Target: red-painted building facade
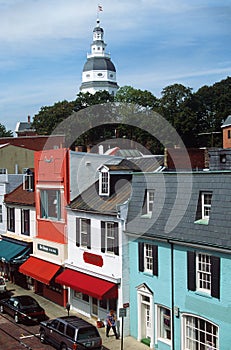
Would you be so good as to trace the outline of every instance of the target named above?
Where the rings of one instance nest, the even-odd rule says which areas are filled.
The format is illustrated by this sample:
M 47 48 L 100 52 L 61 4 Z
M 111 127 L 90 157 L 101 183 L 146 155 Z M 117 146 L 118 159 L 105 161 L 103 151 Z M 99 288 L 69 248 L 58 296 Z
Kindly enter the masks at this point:
M 64 263 L 67 258 L 67 228 L 66 226 L 67 220 L 65 208 L 70 199 L 69 172 L 69 150 L 64 148 L 59 149 L 45 150 L 35 153 L 35 191 L 36 219 L 37 231 L 36 236 L 33 241 L 33 255 L 20 267 L 20 271 L 34 280 L 34 291 L 55 302 L 65 307 L 67 300 L 67 294 L 65 289 L 54 281 L 56 277 L 62 271 Z

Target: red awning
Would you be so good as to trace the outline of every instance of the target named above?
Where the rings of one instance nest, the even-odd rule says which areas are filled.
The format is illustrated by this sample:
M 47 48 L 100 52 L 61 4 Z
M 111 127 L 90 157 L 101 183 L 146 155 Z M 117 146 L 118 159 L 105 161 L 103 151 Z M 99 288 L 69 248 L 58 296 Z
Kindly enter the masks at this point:
M 48 285 L 50 281 L 60 268 L 60 266 L 40 259 L 33 257 L 28 257 L 30 258 L 19 267 L 19 272 L 22 272 L 21 273 L 29 276 L 36 280 Z
M 66 270 L 56 277 L 55 282 L 70 287 L 74 290 L 78 291 L 91 296 L 98 299 L 110 299 L 118 297 L 118 289 L 117 285 L 111 282 L 82 273 L 70 269 L 66 269 Z

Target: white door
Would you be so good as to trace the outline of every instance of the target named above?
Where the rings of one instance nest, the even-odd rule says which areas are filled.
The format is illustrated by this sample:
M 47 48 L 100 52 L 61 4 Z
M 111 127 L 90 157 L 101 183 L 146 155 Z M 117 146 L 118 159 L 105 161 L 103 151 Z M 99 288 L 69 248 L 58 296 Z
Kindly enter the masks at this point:
M 152 336 L 152 319 L 150 303 L 150 298 L 146 296 L 142 295 L 141 302 L 141 316 L 142 334 L 142 338 L 149 338 L 149 340 Z

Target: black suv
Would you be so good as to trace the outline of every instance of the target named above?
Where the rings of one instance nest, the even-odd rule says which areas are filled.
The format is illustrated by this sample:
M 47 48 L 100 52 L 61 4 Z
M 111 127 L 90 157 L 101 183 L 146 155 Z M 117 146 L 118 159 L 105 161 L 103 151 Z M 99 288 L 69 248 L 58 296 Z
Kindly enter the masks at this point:
M 77 350 L 89 349 L 102 350 L 102 339 L 96 327 L 83 319 L 75 316 L 64 316 L 52 320 L 40 322 L 40 339 L 42 343 L 50 343 L 55 347 L 61 350 L 72 350 L 79 349 Z

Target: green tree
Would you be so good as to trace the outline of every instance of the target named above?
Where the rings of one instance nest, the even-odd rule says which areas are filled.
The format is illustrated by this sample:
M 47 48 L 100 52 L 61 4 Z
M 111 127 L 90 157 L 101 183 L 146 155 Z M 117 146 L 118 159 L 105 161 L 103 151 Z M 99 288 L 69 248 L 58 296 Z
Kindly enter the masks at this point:
M 33 120 L 32 127 L 36 130 L 38 134 L 41 134 L 46 135 L 44 134 L 50 135 L 55 128 L 72 113 L 75 104 L 72 100 L 72 103 L 65 100 L 64 101 L 55 103 L 53 106 L 45 106 L 41 107 L 39 113 L 35 115 Z
M 186 87 L 181 84 L 175 84 L 165 87 L 162 91 L 162 97 L 160 100 L 160 105 L 158 110 L 161 115 L 173 126 L 180 136 L 187 147 L 192 147 L 197 145 L 198 133 L 198 116 L 197 111 L 198 101 L 194 96 L 190 87 Z M 171 144 L 171 135 L 169 135 L 169 141 Z
M 10 130 L 7 131 L 5 126 L 0 123 L 0 137 L 13 137 L 13 132 Z

